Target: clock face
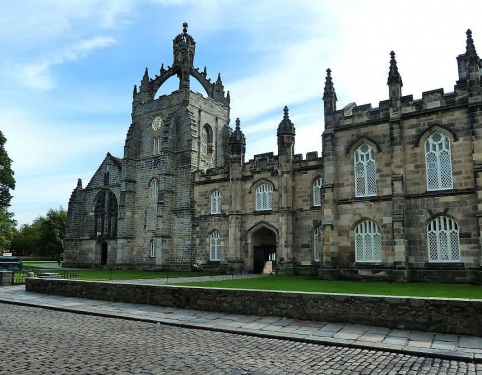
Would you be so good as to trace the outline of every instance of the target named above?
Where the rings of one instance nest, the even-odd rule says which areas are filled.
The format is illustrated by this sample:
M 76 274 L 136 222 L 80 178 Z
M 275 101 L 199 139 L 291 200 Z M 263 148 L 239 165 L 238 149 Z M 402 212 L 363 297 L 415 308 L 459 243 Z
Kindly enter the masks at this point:
M 153 121 L 152 122 L 152 128 L 154 131 L 158 131 L 161 127 L 162 125 L 162 121 L 161 117 L 155 117 Z

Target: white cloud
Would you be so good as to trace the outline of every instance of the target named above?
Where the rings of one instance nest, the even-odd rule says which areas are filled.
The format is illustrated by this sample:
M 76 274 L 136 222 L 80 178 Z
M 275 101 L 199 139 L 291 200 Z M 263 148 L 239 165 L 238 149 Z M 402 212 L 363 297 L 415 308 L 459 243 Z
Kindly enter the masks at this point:
M 68 61 L 72 61 L 81 58 L 86 58 L 89 54 L 95 50 L 108 47 L 116 42 L 112 37 L 96 37 L 91 39 L 81 41 L 65 47 L 64 49 L 50 52 L 38 61 L 30 62 L 26 64 L 20 63 L 15 65 L 11 68 L 5 68 L 17 83 L 21 83 L 26 87 L 47 90 L 55 88 L 56 84 L 52 71 L 53 66 L 62 64 Z

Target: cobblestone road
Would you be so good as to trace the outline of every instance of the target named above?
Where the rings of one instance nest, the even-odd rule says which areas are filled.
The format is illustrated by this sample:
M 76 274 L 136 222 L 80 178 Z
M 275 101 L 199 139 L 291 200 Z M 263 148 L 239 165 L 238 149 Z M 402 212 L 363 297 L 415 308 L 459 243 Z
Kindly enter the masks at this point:
M 98 317 L 0 303 L 0 374 L 117 374 L 259 374 L 469 374 L 482 374 L 482 364 L 476 364 L 365 350 L 326 346 L 273 339 L 267 339 L 193 329 L 187 329 L 118 319 Z

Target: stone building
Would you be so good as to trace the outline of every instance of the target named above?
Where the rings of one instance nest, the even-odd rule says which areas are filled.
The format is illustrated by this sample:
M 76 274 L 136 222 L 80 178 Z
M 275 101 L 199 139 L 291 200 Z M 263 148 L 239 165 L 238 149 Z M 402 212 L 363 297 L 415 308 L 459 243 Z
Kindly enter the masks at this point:
M 380 102 L 378 106 L 349 104 L 339 110 L 330 68 L 327 73 L 323 95 L 324 127 L 320 144 L 321 153 L 295 154 L 295 127 L 285 106 L 277 130 L 278 151 L 255 155 L 252 160 L 245 161 L 246 141 L 238 118 L 230 128 L 230 95 L 226 94 L 220 75 L 213 84 L 205 72 L 193 67 L 196 43 L 185 28 L 173 41 L 173 63 L 151 79 L 146 69 L 138 91 L 134 86 L 131 124 L 127 133 L 123 159 L 108 154 L 87 186 L 83 188 L 80 179 L 69 201 L 64 266 L 85 266 L 130 267 L 155 269 L 173 265 L 201 264 L 227 268 L 231 271 L 261 272 L 270 265 L 283 273 L 318 273 L 322 278 L 382 279 L 398 281 L 433 280 L 460 282 L 478 282 L 481 267 L 482 175 L 482 108 L 481 63 L 468 30 L 466 51 L 457 57 L 458 79 L 452 92 L 446 93 L 441 89 L 424 92 L 421 99 L 402 94 L 402 80 L 392 51 L 388 76 L 388 99 Z M 166 80 L 174 76 L 179 78 L 179 90 L 155 99 L 156 92 Z M 205 95 L 190 91 L 190 81 L 193 77 L 204 87 Z

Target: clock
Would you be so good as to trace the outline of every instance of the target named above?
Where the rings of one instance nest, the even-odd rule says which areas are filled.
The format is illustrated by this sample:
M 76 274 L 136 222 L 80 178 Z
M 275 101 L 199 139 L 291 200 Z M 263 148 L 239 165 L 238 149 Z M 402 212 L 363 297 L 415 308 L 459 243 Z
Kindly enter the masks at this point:
M 157 131 L 161 128 L 162 124 L 162 118 L 158 116 L 154 118 L 151 125 L 153 130 L 156 131 Z

